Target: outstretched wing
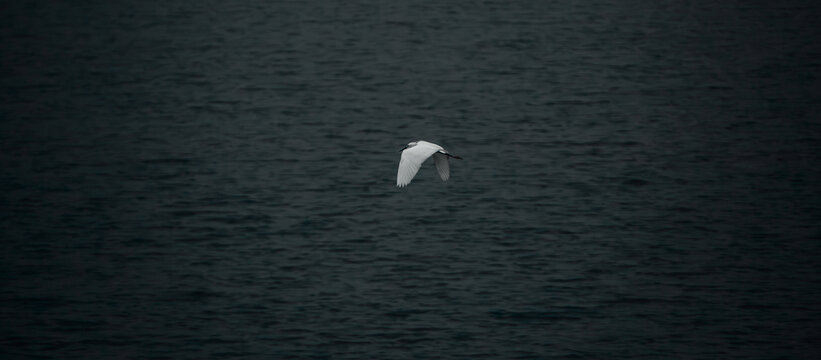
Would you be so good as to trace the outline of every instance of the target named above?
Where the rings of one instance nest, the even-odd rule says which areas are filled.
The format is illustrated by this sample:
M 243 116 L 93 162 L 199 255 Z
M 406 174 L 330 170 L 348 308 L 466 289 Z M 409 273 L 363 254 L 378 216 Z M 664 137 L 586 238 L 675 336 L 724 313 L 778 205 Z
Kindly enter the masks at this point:
M 410 183 L 418 171 L 421 165 L 426 159 L 439 150 L 439 147 L 430 146 L 420 141 L 420 144 L 406 149 L 402 152 L 397 174 L 397 186 L 403 187 Z
M 445 155 L 439 152 L 435 152 L 433 156 L 437 171 L 440 177 L 443 181 L 447 181 L 449 178 L 449 165 L 448 156 Z

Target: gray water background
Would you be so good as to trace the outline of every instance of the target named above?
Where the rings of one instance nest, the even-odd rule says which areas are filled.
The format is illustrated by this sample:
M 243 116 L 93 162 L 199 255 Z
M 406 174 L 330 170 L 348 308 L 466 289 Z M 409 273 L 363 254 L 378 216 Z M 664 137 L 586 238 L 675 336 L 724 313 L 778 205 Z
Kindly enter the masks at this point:
M 821 357 L 820 188 L 821 133 L 819 4 L 799 1 L 461 1 L 205 1 L 32 2 L 4 3 L 0 9 L 0 245 L 0 355 L 5 359 L 204 359 L 404 359 L 669 358 L 808 359 Z M 426 162 L 409 188 L 395 188 L 399 149 L 417 138 L 439 143 L 465 160 L 452 162 L 450 182 L 439 182 L 432 164 Z

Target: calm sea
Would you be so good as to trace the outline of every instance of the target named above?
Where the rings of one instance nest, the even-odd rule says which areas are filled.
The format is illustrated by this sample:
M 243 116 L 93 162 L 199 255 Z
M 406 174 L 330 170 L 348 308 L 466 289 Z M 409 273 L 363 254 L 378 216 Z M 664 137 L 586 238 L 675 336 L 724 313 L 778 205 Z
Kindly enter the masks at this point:
M 314 1 L 31 1 L 0 4 L 0 356 L 4 359 L 815 359 L 821 357 L 821 158 L 821 4 L 809 1 Z M 465 159 L 451 161 L 451 180 L 443 184 L 428 161 L 407 189 L 394 187 L 400 148 L 417 138 L 437 143 Z

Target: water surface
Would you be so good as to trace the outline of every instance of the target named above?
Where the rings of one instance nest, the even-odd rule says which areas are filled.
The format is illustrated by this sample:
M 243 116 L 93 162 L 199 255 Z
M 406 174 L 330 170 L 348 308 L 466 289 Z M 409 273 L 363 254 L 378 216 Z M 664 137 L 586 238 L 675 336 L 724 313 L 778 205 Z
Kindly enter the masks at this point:
M 819 262 L 821 232 L 819 86 L 818 5 L 811 2 L 650 2 L 414 1 L 401 4 L 365 0 L 335 4 L 324 2 L 134 2 L 5 4 L 0 9 L 0 222 L 0 354 L 7 359 L 56 358 L 196 359 L 207 358 L 385 359 L 686 358 L 817 358 L 821 353 Z M 452 162 L 450 182 L 440 183 L 432 163 L 426 163 L 408 188 L 394 187 L 400 148 L 417 138 L 433 141 L 466 159 Z

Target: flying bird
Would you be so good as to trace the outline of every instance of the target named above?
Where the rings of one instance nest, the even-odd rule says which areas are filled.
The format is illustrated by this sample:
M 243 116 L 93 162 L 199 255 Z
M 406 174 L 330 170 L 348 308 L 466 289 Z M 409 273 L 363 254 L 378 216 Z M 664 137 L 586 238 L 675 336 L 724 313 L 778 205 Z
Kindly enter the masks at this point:
M 461 157 L 449 154 L 444 148 L 436 144 L 421 140 L 417 141 L 411 142 L 403 149 L 397 173 L 397 186 L 402 187 L 407 186 L 415 176 L 423 162 L 433 154 L 435 166 L 440 177 L 443 181 L 449 180 L 449 165 L 448 158 L 462 159 Z

